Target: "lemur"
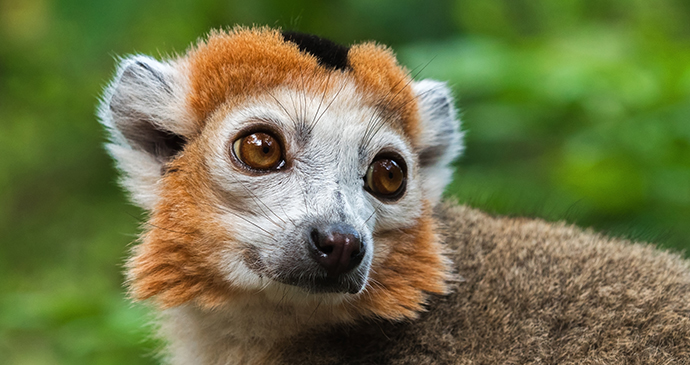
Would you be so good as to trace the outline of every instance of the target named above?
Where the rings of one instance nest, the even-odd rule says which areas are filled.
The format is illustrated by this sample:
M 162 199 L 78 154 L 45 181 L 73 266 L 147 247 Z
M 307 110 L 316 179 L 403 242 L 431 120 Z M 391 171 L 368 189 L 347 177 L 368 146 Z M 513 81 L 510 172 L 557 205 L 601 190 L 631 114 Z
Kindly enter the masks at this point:
M 168 344 L 162 358 L 168 364 L 611 364 L 690 363 L 690 270 L 683 258 L 645 245 L 614 239 L 564 224 L 533 219 L 497 217 L 441 200 L 442 193 L 452 174 L 450 164 L 462 150 L 462 134 L 449 87 L 440 81 L 415 81 L 387 47 L 368 42 L 345 47 L 319 37 L 261 27 L 213 31 L 183 55 L 162 61 L 140 55 L 123 58 L 102 99 L 97 116 L 110 134 L 108 149 L 123 173 L 122 185 L 149 217 L 125 267 L 130 297 L 147 301 L 158 310 L 158 331 Z

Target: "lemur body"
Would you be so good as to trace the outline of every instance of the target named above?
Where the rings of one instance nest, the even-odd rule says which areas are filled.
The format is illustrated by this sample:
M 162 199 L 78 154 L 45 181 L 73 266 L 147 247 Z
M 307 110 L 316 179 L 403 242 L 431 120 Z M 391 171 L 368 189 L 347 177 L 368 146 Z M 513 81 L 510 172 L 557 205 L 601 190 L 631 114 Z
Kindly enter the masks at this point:
M 228 32 L 215 32 L 183 56 L 164 62 L 140 55 L 124 59 L 111 86 L 106 91 L 98 116 L 111 133 L 110 151 L 124 173 L 123 182 L 133 200 L 151 214 L 127 267 L 129 291 L 134 299 L 152 299 L 161 310 L 160 331 L 169 342 L 166 361 L 174 364 L 293 363 L 562 363 L 592 358 L 601 360 L 687 360 L 690 343 L 688 266 L 680 258 L 642 246 L 613 241 L 573 228 L 536 221 L 493 218 L 468 209 L 439 204 L 441 194 L 452 173 L 448 165 L 460 151 L 461 135 L 448 88 L 438 81 L 413 81 L 387 48 L 367 43 L 345 48 L 316 37 L 270 30 L 237 28 Z

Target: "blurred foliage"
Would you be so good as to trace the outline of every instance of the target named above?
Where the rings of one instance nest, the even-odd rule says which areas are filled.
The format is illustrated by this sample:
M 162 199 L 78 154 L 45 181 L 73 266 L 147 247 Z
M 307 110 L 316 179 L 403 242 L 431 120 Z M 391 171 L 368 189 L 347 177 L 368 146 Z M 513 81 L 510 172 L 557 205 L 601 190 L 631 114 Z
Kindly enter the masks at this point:
M 551 220 L 565 220 L 621 236 L 654 241 L 680 250 L 690 248 L 690 33 L 690 3 L 683 0 L 446 0 L 419 2 L 410 0 L 174 1 L 0 0 L 0 317 L 0 364 L 152 364 L 157 343 L 149 339 L 145 308 L 126 302 L 120 270 L 130 242 L 135 238 L 142 212 L 128 205 L 115 183 L 116 173 L 102 148 L 103 134 L 93 115 L 97 97 L 112 74 L 116 55 L 138 52 L 159 56 L 181 51 L 210 28 L 236 24 L 265 24 L 320 34 L 346 44 L 371 38 L 392 45 L 413 74 L 449 81 L 458 97 L 467 138 L 467 153 L 457 164 L 457 176 L 447 195 L 498 214 L 541 216 Z

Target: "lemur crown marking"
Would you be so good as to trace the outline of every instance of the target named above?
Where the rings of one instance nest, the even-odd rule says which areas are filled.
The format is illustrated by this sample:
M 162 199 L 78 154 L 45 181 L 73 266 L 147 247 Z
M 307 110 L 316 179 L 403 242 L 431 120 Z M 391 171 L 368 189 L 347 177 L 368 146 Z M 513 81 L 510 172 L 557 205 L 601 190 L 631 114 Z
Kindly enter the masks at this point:
M 427 80 L 414 82 L 388 49 L 370 42 L 344 47 L 318 37 L 270 29 L 237 27 L 229 31 L 215 31 L 181 57 L 160 62 L 144 55 L 124 58 L 104 98 L 98 115 L 111 134 L 109 150 L 124 174 L 122 181 L 134 201 L 150 213 L 149 222 L 127 265 L 130 294 L 137 299 L 151 298 L 162 308 L 190 305 L 208 309 L 220 308 L 253 296 L 299 310 L 336 313 L 327 320 L 336 322 L 371 316 L 395 319 L 414 316 L 422 309 L 428 293 L 444 293 L 450 273 L 431 213 L 451 175 L 448 165 L 460 152 L 460 133 L 449 90 L 443 83 Z

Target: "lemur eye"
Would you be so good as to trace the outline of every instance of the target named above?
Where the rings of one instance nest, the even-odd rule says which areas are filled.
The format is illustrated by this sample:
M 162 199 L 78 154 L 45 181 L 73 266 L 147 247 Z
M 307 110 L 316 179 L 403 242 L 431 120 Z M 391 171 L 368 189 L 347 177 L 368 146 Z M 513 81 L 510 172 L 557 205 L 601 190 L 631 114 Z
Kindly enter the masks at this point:
M 278 140 L 271 135 L 263 132 L 256 132 L 240 138 L 233 142 L 233 151 L 237 159 L 249 167 L 256 170 L 266 170 L 277 169 L 284 163 L 281 146 Z
M 399 198 L 405 190 L 406 180 L 404 164 L 396 161 L 396 159 L 386 157 L 382 157 L 374 160 L 370 165 L 365 176 L 365 188 L 370 192 L 376 196 L 383 199 L 392 200 Z

